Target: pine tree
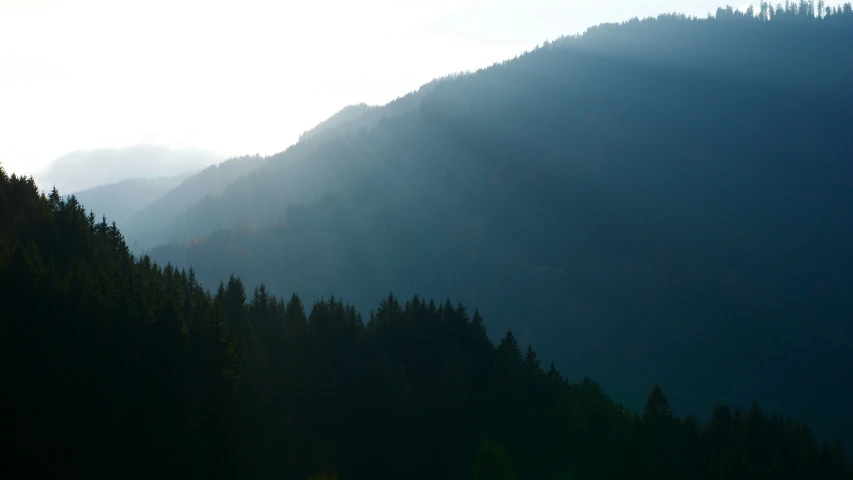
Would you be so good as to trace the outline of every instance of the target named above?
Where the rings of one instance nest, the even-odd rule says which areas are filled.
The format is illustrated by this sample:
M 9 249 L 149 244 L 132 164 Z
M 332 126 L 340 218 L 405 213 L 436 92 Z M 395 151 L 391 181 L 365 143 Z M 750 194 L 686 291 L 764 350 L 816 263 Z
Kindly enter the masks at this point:
M 262 281 L 257 288 L 256 287 L 253 293 L 253 297 L 251 303 L 254 308 L 264 311 L 268 311 L 270 304 L 270 297 L 265 285 Z
M 537 374 L 541 372 L 539 361 L 531 345 L 528 345 L 527 349 L 525 354 L 524 361 L 525 366 L 531 374 Z
M 520 348 L 511 329 L 508 329 L 501 341 L 498 347 L 499 354 L 505 359 L 516 365 L 520 365 L 522 362 L 522 357 Z
M 471 322 L 472 327 L 477 335 L 485 338 L 487 334 L 486 328 L 483 322 L 483 318 L 480 314 L 478 309 L 475 309 Z
M 58 211 L 63 206 L 63 202 L 61 197 L 55 185 L 51 189 L 48 199 L 51 207 L 54 211 Z
M 647 422 L 658 422 L 664 419 L 670 419 L 674 416 L 667 399 L 659 385 L 655 385 L 648 397 L 643 410 L 643 419 Z
M 291 297 L 286 306 L 285 317 L 286 322 L 290 325 L 301 325 L 306 323 L 307 319 L 304 310 L 304 306 L 298 294 L 294 292 Z
M 552 361 L 549 368 L 548 374 L 547 374 L 549 379 L 556 382 L 561 382 L 562 380 L 562 376 L 556 367 L 555 363 Z

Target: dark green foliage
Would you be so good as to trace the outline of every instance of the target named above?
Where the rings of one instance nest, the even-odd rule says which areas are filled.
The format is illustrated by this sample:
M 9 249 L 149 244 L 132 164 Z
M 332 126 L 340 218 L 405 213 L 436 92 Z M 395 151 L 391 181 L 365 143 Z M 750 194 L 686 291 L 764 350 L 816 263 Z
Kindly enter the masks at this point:
M 817 443 L 806 426 L 775 416 L 767 418 L 756 406 L 745 415 L 720 404 L 707 425 L 674 416 L 660 387 L 653 388 L 641 417 L 611 399 L 589 378 L 575 384 L 563 379 L 552 362 L 548 375 L 542 372 L 532 346 L 523 355 L 511 330 L 496 347 L 486 338 L 479 311 L 470 318 L 464 305 L 426 301 L 416 296 L 403 304 L 390 293 L 367 319 L 335 297 L 314 302 L 307 315 L 297 294 L 285 303 L 260 284 L 249 297 L 240 279 L 233 276 L 212 295 L 202 290 L 194 273 L 131 257 L 116 226 L 95 222 L 73 198 L 40 196 L 32 180 L 8 176 L 0 170 L 0 303 L 4 307 L 6 386 L 8 417 L 4 425 L 7 464 L 21 477 L 100 478 L 271 478 L 304 479 L 319 472 L 332 472 L 340 478 L 415 479 L 493 479 L 541 478 L 850 479 L 843 447 Z
M 168 265 L 161 269 L 147 258 L 135 259 L 129 252 L 118 229 L 87 214 L 73 195 L 64 200 L 54 188 L 48 197 L 40 196 L 32 179 L 0 176 L 0 301 L 6 344 L 3 350 L 7 368 L 4 395 L 9 410 L 4 425 L 6 465 L 23 478 L 45 477 L 152 478 L 166 475 L 237 476 L 238 455 L 230 440 L 239 417 L 238 396 L 244 374 L 242 358 L 238 356 L 221 307 L 203 291 L 193 276 Z
M 474 480 L 518 480 L 518 476 L 509 456 L 505 450 L 500 446 L 484 440 L 481 444 L 473 477 Z

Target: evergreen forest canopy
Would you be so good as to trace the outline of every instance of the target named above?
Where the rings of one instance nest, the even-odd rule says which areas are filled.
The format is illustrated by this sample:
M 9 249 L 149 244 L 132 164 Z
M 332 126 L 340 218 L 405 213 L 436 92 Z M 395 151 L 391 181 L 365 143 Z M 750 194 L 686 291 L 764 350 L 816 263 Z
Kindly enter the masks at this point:
M 805 3 L 772 9 L 766 4 L 744 13 L 722 7 L 708 20 L 671 15 L 591 28 L 584 35 L 557 39 L 515 58 L 474 73 L 440 78 L 384 107 L 351 107 L 219 192 L 182 210 L 171 224 L 161 223 L 157 248 L 134 250 L 185 269 L 194 266 L 200 282 L 211 289 L 236 272 L 250 285 L 263 283 L 278 296 L 297 290 L 308 300 L 334 294 L 353 303 L 363 315 L 391 289 L 402 297 L 453 298 L 478 308 L 490 323 L 493 343 L 509 328 L 523 344 L 533 343 L 542 357 L 597 379 L 616 398 L 639 411 L 651 385 L 661 382 L 681 414 L 709 412 L 717 401 L 761 405 L 808 421 L 820 438 L 843 438 L 853 444 L 853 390 L 847 381 L 853 341 L 853 260 L 848 243 L 853 234 L 853 59 L 853 15 L 849 5 L 829 8 Z
M 287 301 L 270 294 L 262 283 L 249 295 L 240 279 L 232 276 L 212 294 L 200 286 L 193 271 L 155 265 L 148 257 L 134 258 L 117 227 L 88 215 L 73 195 L 64 200 L 56 190 L 40 195 L 33 179 L 6 175 L 0 166 L 0 292 L 9 343 L 5 348 L 10 414 L 6 424 L 8 467 L 22 477 L 150 478 L 168 476 L 187 478 L 446 478 L 503 479 L 728 478 L 853 479 L 842 445 L 816 441 L 806 424 L 764 413 L 756 404 L 747 409 L 718 404 L 705 424 L 694 416 L 676 417 L 659 385 L 652 388 L 642 411 L 635 412 L 609 398 L 590 378 L 566 380 L 554 364 L 543 368 L 532 346 L 523 347 L 509 330 L 496 346 L 488 339 L 483 317 L 459 304 L 437 303 L 414 296 L 404 304 L 389 294 L 365 320 L 353 307 L 336 298 L 320 299 L 307 309 L 295 293 Z

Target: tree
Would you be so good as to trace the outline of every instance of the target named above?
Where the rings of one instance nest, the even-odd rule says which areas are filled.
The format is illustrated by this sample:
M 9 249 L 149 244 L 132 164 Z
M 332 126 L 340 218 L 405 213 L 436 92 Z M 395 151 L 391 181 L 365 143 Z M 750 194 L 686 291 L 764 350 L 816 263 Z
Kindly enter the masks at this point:
M 522 364 L 522 356 L 520 348 L 511 329 L 508 329 L 501 341 L 498 347 L 498 353 L 504 361 L 505 365 L 514 367 Z
M 61 197 L 55 185 L 51 189 L 48 199 L 50 203 L 51 208 L 55 211 L 57 211 L 63 206 L 63 202 Z
M 659 423 L 673 418 L 673 414 L 667 399 L 660 386 L 656 384 L 650 393 L 645 404 L 643 412 L 643 420 L 648 423 Z
M 285 314 L 286 322 L 291 325 L 300 325 L 306 323 L 307 319 L 304 309 L 304 306 L 298 294 L 294 292 L 286 305 Z
M 259 286 L 255 288 L 251 304 L 254 308 L 262 310 L 267 310 L 270 305 L 270 297 L 268 292 L 264 283 L 262 282 Z
M 531 345 L 528 345 L 525 355 L 524 359 L 524 363 L 526 367 L 531 374 L 537 374 L 541 372 L 539 361 Z
M 484 325 L 482 316 L 480 314 L 478 309 L 475 309 L 471 322 L 471 324 L 476 334 L 481 337 L 485 338 L 487 333 L 485 325 Z
M 550 364 L 549 370 L 547 374 L 548 378 L 553 381 L 558 382 L 562 381 L 562 377 L 560 373 L 556 367 L 555 363 L 552 361 Z

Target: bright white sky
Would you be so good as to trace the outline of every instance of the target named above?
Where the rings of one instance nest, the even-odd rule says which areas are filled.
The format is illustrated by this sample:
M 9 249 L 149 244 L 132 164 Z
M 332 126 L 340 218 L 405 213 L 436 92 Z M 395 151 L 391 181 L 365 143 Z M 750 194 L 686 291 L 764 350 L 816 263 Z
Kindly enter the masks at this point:
M 447 73 L 476 69 L 513 56 L 550 38 L 583 31 L 589 25 L 676 11 L 700 16 L 717 9 L 720 0 L 611 0 L 607 1 L 549 0 L 309 0 L 305 1 L 213 0 L 0 0 L 0 160 L 7 171 L 35 175 L 55 158 L 72 150 L 127 146 L 142 143 L 209 149 L 225 156 L 240 154 L 271 154 L 286 149 L 300 134 L 346 105 L 359 102 L 382 104 Z

